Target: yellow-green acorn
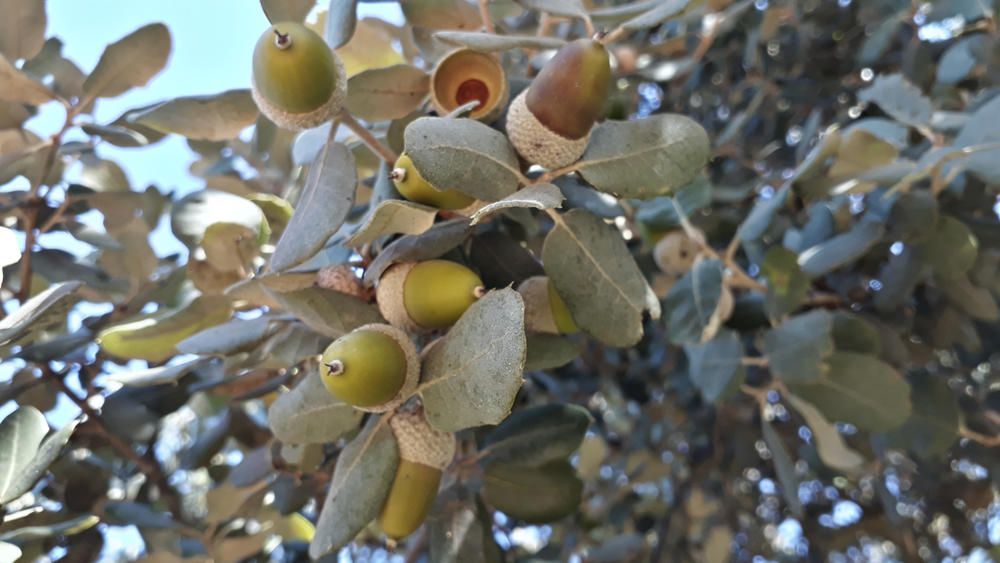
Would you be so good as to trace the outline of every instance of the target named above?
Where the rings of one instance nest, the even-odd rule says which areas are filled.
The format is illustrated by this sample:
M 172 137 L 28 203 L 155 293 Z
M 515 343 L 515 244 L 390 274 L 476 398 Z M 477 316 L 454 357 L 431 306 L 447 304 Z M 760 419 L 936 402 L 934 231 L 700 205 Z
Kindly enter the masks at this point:
M 445 210 L 453 210 L 465 208 L 474 203 L 476 199 L 453 189 L 441 190 L 435 187 L 423 178 L 408 155 L 404 152 L 398 158 L 390 175 L 397 190 L 407 200 Z
M 611 72 L 609 54 L 601 43 L 588 39 L 580 39 L 565 45 L 548 61 L 526 90 L 511 103 L 507 118 L 507 131 L 509 139 L 520 155 L 529 162 L 550 169 L 560 168 L 578 160 L 586 148 L 592 127 L 603 111 L 611 83 Z
M 342 401 L 367 412 L 385 412 L 399 406 L 416 388 L 419 378 L 419 356 L 410 338 L 401 330 L 385 324 L 369 324 L 361 327 L 337 339 L 327 347 L 322 356 L 320 368 L 321 378 L 328 391 Z
M 263 114 L 280 127 L 292 130 L 298 130 L 316 127 L 330 120 L 341 109 L 346 93 L 347 78 L 343 64 L 320 35 L 301 23 L 283 22 L 273 24 L 262 34 L 255 47 L 253 58 L 252 93 L 256 104 Z
M 490 122 L 499 117 L 509 98 L 509 88 L 505 71 L 496 56 L 466 48 L 460 48 L 449 53 L 438 61 L 431 76 L 431 101 L 438 114 L 446 114 L 471 101 L 476 101 L 480 104 L 468 114 L 470 118 Z
M 126 359 L 140 359 L 155 363 L 164 362 L 177 353 L 176 345 L 190 336 L 204 330 L 221 324 L 229 320 L 234 311 L 229 297 L 217 295 L 201 295 L 180 309 L 158 314 L 141 319 L 117 324 L 102 330 L 97 337 L 97 341 L 105 353 L 114 357 Z
M 451 463 L 456 447 L 454 435 L 435 429 L 427 423 L 422 410 L 412 412 L 398 412 L 388 421 L 399 447 L 400 462 L 394 479 L 377 521 L 383 532 L 390 538 L 400 539 L 414 532 L 425 520 L 436 498 L 443 470 Z
M 406 262 L 393 265 L 382 275 L 376 290 L 376 297 L 381 314 L 393 325 L 414 332 L 422 332 L 449 327 L 455 323 L 469 307 L 485 293 L 485 288 L 479 276 L 466 266 L 447 260 L 430 260 L 422 262 Z
M 682 230 L 675 230 L 667 233 L 658 240 L 653 249 L 653 259 L 659 269 L 665 273 L 677 276 L 688 272 L 693 266 L 699 252 L 699 244 Z
M 518 292 L 522 295 L 525 305 L 525 322 L 527 330 L 534 332 L 553 334 L 570 334 L 580 331 L 568 308 L 549 278 L 545 276 L 534 276 L 523 281 L 518 287 Z

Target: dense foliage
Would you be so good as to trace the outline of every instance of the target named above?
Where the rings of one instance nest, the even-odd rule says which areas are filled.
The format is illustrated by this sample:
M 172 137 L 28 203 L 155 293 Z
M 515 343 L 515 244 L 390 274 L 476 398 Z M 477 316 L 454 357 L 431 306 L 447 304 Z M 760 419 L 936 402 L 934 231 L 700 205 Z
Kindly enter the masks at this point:
M 45 0 L 0 0 L 0 262 L 3 268 L 0 350 L 9 379 L 0 381 L 0 561 L 51 559 L 75 562 L 117 557 L 105 545 L 125 525 L 139 530 L 144 561 L 293 561 L 313 559 L 434 561 L 934 561 L 996 557 L 1000 538 L 1000 379 L 996 374 L 1000 284 L 1000 143 L 995 8 L 984 0 L 756 0 L 400 0 L 405 25 L 356 17 L 357 1 L 261 0 L 271 22 L 305 21 L 335 49 L 348 78 L 342 109 L 320 127 L 293 133 L 265 118 L 251 89 L 212 93 L 191 84 L 190 96 L 130 110 L 110 123 L 94 122 L 94 105 L 145 85 L 168 64 L 173 40 L 166 26 L 154 23 L 113 41 L 89 73 L 61 55 L 61 40 L 46 35 Z M 557 50 L 580 37 L 597 37 L 612 56 L 611 92 L 580 160 L 548 170 L 526 164 L 505 113 Z M 330 343 L 364 325 L 394 323 L 421 354 L 411 380 L 382 408 L 354 408 L 326 390 L 345 365 L 321 356 Z M 412 415 L 458 446 L 446 463 L 427 523 L 405 538 L 387 541 L 377 522 L 398 471 L 415 450 L 396 426 Z M 481 284 L 453 326 L 429 330 L 412 322 L 399 266 L 435 259 L 466 265 Z M 102 154 L 105 145 L 139 150 L 172 134 L 187 138 L 203 188 L 186 194 L 130 186 L 121 165 Z M 438 88 L 471 69 L 492 72 L 471 86 L 475 102 L 450 108 Z M 65 107 L 65 126 L 46 139 L 23 126 L 45 104 Z M 450 210 L 407 201 L 416 178 L 452 195 Z M 163 222 L 187 252 L 158 257 L 150 239 Z M 53 232 L 76 238 L 77 254 L 46 244 Z M 73 423 L 52 429 L 44 413 L 79 411 Z M 558 87 L 548 102 L 577 107 Z

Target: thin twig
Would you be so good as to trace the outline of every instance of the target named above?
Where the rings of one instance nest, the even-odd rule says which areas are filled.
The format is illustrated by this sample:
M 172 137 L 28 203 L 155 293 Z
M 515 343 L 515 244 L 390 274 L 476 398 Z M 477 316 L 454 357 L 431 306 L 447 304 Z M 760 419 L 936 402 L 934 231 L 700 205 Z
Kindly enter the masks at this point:
M 360 140 L 381 158 L 391 165 L 397 161 L 398 157 L 394 151 L 380 142 L 372 135 L 370 131 L 359 122 L 347 111 L 343 110 L 338 115 L 338 119 L 358 136 Z
M 489 10 L 488 3 L 489 5 L 489 0 L 478 0 L 479 12 L 483 23 L 484 31 L 490 34 L 495 34 L 495 29 Z
M 1000 447 L 1000 435 L 995 435 L 991 436 L 977 432 L 963 425 L 960 429 L 960 436 L 987 447 Z

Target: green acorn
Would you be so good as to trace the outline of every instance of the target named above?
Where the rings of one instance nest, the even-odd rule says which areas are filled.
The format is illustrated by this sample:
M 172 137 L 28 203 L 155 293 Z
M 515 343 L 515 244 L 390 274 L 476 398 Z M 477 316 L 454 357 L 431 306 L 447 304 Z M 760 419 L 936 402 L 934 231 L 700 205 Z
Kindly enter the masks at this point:
M 407 154 L 403 153 L 398 157 L 390 176 L 399 193 L 407 200 L 445 210 L 453 210 L 465 208 L 474 203 L 476 199 L 453 189 L 442 190 L 435 187 L 423 178 Z
M 578 160 L 586 148 L 592 127 L 603 111 L 611 83 L 610 55 L 601 43 L 588 39 L 580 39 L 565 45 L 548 61 L 526 90 L 511 103 L 507 118 L 507 131 L 509 139 L 520 155 L 529 162 L 550 169 L 566 166 Z
M 400 461 L 395 478 L 377 520 L 380 527 L 387 536 L 394 539 L 400 539 L 412 533 L 423 523 L 435 501 L 443 471 L 450 463 L 455 454 L 456 446 L 454 435 L 429 426 L 421 410 L 414 412 L 398 412 L 391 417 L 389 423 L 398 445 Z
M 376 299 L 382 315 L 393 325 L 413 332 L 426 332 L 430 330 L 446 328 L 454 324 L 470 306 L 485 293 L 483 282 L 475 272 L 463 265 L 446 260 L 429 260 L 422 262 L 406 262 L 393 265 L 382 275 L 376 290 Z
M 271 25 L 258 40 L 253 57 L 252 95 L 260 111 L 277 125 L 285 129 L 298 130 L 316 127 L 330 120 L 342 107 L 346 94 L 347 77 L 342 62 L 318 34 L 303 24 L 291 22 L 282 22 Z
M 534 276 L 523 281 L 518 287 L 518 292 L 522 295 L 525 305 L 525 323 L 528 330 L 533 332 L 553 334 L 570 334 L 578 332 L 579 328 L 573 319 L 568 308 L 549 278 L 545 276 Z
M 321 379 L 329 392 L 342 401 L 367 412 L 385 412 L 400 405 L 416 388 L 419 378 L 419 358 L 413 343 L 404 332 L 392 326 L 381 324 L 370 324 L 361 327 L 337 339 L 327 347 L 323 354 L 320 367 Z

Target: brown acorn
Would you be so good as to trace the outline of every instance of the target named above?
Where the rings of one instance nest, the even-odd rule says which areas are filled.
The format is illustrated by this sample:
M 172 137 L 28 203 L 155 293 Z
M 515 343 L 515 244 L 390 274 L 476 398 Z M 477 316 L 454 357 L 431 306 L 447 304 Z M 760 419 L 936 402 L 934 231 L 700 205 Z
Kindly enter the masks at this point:
M 507 131 L 509 139 L 520 155 L 529 162 L 550 169 L 560 168 L 577 161 L 586 149 L 592 127 L 603 111 L 611 83 L 610 55 L 601 43 L 588 39 L 580 39 L 565 45 L 548 61 L 526 90 L 511 103 L 507 118 Z
M 469 117 L 486 122 L 492 122 L 500 115 L 509 98 L 509 86 L 503 67 L 495 56 L 466 48 L 462 48 L 453 51 L 443 57 L 436 65 L 431 77 L 431 101 L 438 114 L 446 114 L 471 101 L 478 101 L 479 105 L 469 113 Z

